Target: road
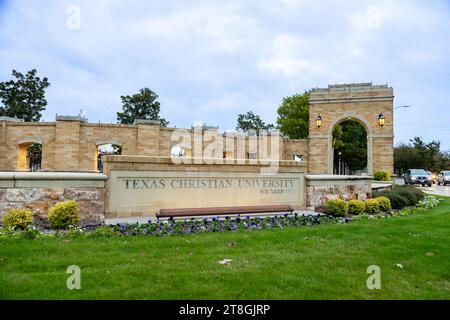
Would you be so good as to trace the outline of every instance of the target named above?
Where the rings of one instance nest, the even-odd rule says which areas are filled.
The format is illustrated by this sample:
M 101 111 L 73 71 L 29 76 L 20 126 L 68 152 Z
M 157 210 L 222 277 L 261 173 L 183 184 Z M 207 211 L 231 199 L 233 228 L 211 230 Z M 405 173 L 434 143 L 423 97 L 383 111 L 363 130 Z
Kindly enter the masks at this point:
M 425 192 L 432 194 L 440 195 L 445 196 L 449 196 L 450 198 L 450 185 L 445 186 L 438 186 L 437 184 L 433 184 L 432 187 L 428 187 L 426 186 L 424 187 L 417 185 L 417 187 Z M 395 180 L 395 184 L 404 184 L 404 183 L 403 179 L 396 178 Z

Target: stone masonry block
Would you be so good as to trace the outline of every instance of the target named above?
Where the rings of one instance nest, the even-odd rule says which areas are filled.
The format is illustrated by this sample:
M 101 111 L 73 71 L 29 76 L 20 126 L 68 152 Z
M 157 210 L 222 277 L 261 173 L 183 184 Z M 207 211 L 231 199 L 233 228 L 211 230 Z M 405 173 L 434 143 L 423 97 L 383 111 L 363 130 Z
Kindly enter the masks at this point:
M 65 191 L 65 198 L 69 200 L 82 201 L 95 201 L 99 200 L 99 193 L 97 189 L 85 189 L 71 188 L 67 188 Z
M 36 188 L 10 188 L 12 189 L 7 189 L 6 194 L 6 200 L 12 202 L 25 202 L 38 201 L 42 199 L 43 198 L 43 194 L 40 189 Z

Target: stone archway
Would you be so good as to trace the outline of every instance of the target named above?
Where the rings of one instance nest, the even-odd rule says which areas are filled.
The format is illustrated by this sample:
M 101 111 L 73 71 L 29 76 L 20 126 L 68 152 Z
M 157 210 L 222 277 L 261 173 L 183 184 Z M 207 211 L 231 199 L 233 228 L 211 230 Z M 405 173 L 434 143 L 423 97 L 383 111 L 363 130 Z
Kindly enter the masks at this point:
M 363 116 L 355 112 L 346 112 L 341 118 L 335 119 L 332 121 L 330 126 L 329 126 L 327 142 L 328 148 L 328 174 L 333 174 L 334 161 L 334 157 L 333 142 L 332 143 L 334 129 L 340 124 L 346 121 L 353 121 L 361 125 L 365 129 L 367 137 L 367 174 L 373 174 L 373 151 L 372 153 L 373 144 L 372 139 L 373 135 L 373 131 L 368 120 Z
M 43 138 L 33 138 L 23 138 L 18 141 L 18 150 L 16 170 L 23 171 L 38 171 L 42 169 L 42 160 Z
M 94 170 L 96 170 L 100 172 L 103 172 L 103 165 L 102 156 L 109 155 L 121 155 L 123 146 L 122 142 L 117 140 L 97 140 L 95 145 L 94 154 Z
M 347 120 L 352 120 L 357 122 L 365 128 L 367 135 L 367 150 L 368 154 L 367 173 L 370 175 L 377 171 L 387 171 L 393 173 L 393 101 L 394 97 L 392 88 L 387 85 L 372 85 L 372 83 L 357 83 L 355 84 L 331 85 L 326 88 L 317 88 L 312 90 L 310 94 L 309 119 L 309 137 L 308 144 L 309 150 L 308 169 L 311 174 L 333 174 L 333 157 L 332 134 L 336 125 Z M 379 122 L 379 115 L 383 115 L 384 123 Z

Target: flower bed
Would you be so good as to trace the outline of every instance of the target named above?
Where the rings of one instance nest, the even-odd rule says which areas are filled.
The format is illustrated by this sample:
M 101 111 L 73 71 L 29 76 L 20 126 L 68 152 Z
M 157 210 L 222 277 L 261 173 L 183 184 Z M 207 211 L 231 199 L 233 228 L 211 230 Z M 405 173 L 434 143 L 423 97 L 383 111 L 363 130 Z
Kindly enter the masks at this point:
M 356 217 L 356 219 L 377 219 L 398 216 L 405 216 L 415 214 L 434 208 L 438 206 L 442 200 L 437 198 L 433 196 L 426 196 L 418 202 L 416 206 L 411 207 L 407 207 L 400 210 L 392 210 L 389 212 L 376 215 L 363 214 L 363 215 Z
M 150 221 L 144 224 L 118 224 L 112 227 L 122 235 L 136 235 L 159 236 L 178 234 L 179 235 L 198 233 L 238 231 L 246 231 L 267 229 L 304 226 L 309 226 L 327 223 L 336 223 L 342 220 L 328 215 L 320 215 L 320 216 L 292 214 L 287 213 L 270 217 L 254 217 L 246 216 L 244 219 L 239 216 L 234 218 L 227 217 L 223 218 L 216 217 L 212 218 L 176 220 L 172 218 L 164 221 L 157 220 L 156 222 Z
M 441 200 L 433 196 L 425 196 L 416 206 L 374 215 L 364 214 L 350 218 L 335 217 L 331 215 L 310 215 L 288 214 L 262 217 L 258 216 L 234 217 L 193 219 L 176 220 L 172 218 L 165 220 L 148 221 L 148 223 L 106 225 L 93 229 L 85 229 L 73 226 L 67 230 L 40 230 L 33 226 L 29 226 L 24 230 L 15 229 L 6 227 L 0 228 L 0 238 L 23 238 L 27 239 L 46 238 L 61 238 L 66 239 L 83 237 L 88 238 L 101 238 L 131 236 L 155 236 L 157 237 L 175 235 L 186 235 L 198 233 L 229 232 L 244 231 L 248 232 L 260 230 L 275 229 L 281 229 L 289 227 L 296 227 L 313 226 L 323 224 L 348 223 L 349 221 L 361 219 L 376 219 L 397 216 L 403 216 L 418 213 L 438 206 Z
M 14 230 L 10 228 L 0 228 L 0 238 L 16 238 L 20 237 L 30 239 L 42 237 L 74 238 L 78 237 L 99 238 L 118 236 L 156 236 L 185 235 L 199 233 L 244 231 L 253 231 L 267 229 L 275 229 L 279 228 L 311 226 L 322 224 L 341 223 L 347 223 L 349 219 L 339 218 L 328 215 L 303 215 L 287 213 L 283 215 L 279 215 L 262 217 L 257 216 L 235 217 L 213 218 L 176 220 L 172 218 L 165 220 L 148 221 L 148 223 L 121 224 L 103 226 L 90 231 L 77 227 L 73 227 L 68 230 L 61 230 L 56 232 L 44 233 L 31 226 L 26 230 Z

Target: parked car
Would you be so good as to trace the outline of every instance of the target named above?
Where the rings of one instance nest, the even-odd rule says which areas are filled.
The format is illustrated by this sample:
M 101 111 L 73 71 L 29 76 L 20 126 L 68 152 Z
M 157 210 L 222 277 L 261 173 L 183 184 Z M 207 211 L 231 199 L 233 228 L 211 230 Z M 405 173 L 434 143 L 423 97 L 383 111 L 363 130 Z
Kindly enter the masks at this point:
M 429 176 L 425 170 L 421 169 L 410 169 L 406 171 L 404 178 L 404 183 L 413 185 L 414 184 L 420 184 L 423 186 L 428 185 L 430 188 L 432 184 L 431 176 Z M 449 182 L 450 184 L 450 179 Z
M 438 185 L 442 185 L 441 184 L 444 186 L 448 184 L 450 184 L 450 171 L 441 171 L 438 176 L 438 180 L 437 181 Z

